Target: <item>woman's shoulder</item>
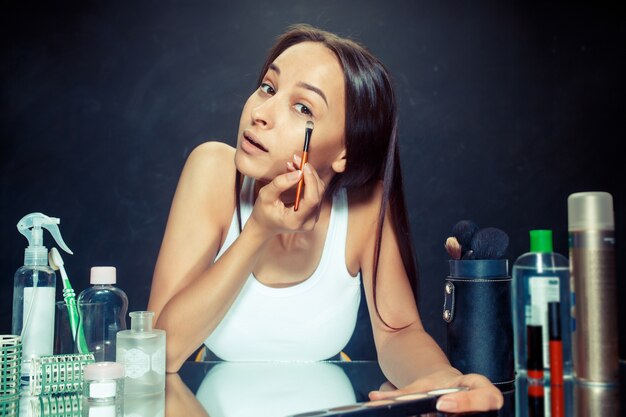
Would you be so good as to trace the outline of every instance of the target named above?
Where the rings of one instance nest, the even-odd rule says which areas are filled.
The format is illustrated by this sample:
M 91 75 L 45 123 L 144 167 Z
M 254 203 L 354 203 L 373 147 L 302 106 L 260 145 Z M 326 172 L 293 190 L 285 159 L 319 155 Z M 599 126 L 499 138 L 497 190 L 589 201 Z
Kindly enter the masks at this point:
M 222 184 L 230 175 L 234 181 L 235 174 L 235 168 L 234 159 L 235 149 L 226 143 L 214 141 L 209 141 L 196 146 L 188 156 L 185 166 L 185 171 L 188 171 L 197 180 L 210 182 L 221 179 Z
M 232 166 L 234 169 L 234 159 L 235 149 L 231 146 L 223 142 L 215 141 L 207 141 L 196 146 L 192 151 L 188 157 L 188 163 L 203 166 L 208 168 L 215 167 L 216 165 L 225 166 Z
M 209 141 L 196 146 L 188 156 L 180 180 L 179 187 L 185 195 L 192 196 L 195 203 L 212 211 L 213 215 L 222 212 L 228 214 L 234 206 L 234 186 L 236 174 L 234 159 L 235 149 L 225 143 L 214 141 Z
M 363 254 L 371 250 L 376 234 L 379 215 L 383 192 L 383 187 L 381 181 L 369 187 L 359 187 L 352 190 L 348 191 L 349 210 L 348 227 L 348 236 L 346 250 L 346 263 L 350 272 L 354 274 L 360 270 L 363 259 Z
M 348 191 L 349 207 L 351 217 L 358 218 L 359 221 L 363 221 L 369 218 L 377 222 L 384 189 L 381 181 L 379 181 L 368 187 L 358 187 Z

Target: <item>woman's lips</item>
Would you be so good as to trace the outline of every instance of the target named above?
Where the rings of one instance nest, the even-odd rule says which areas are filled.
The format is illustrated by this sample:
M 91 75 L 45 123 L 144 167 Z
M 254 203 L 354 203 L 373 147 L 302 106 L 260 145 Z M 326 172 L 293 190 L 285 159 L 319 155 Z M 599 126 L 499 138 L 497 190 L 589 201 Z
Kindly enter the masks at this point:
M 252 146 L 264 152 L 268 152 L 267 148 L 265 148 L 255 136 L 248 132 L 244 132 L 243 137 L 243 141 L 242 146 L 247 146 L 245 147 L 250 148 Z

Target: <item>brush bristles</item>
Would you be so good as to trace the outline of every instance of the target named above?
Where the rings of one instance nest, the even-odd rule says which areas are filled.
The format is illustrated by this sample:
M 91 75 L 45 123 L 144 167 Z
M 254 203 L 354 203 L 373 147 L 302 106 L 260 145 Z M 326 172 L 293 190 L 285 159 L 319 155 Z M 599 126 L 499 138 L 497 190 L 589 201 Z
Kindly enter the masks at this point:
M 308 129 L 313 130 L 314 126 L 314 123 L 311 121 L 307 121 L 306 124 L 306 129 Z
M 500 229 L 492 227 L 488 227 L 480 230 L 475 234 L 472 240 L 471 247 L 474 253 L 474 259 L 501 259 L 505 256 L 509 241 L 508 235 Z
M 456 260 L 460 259 L 462 255 L 462 251 L 461 246 L 458 242 L 458 240 L 454 237 L 448 237 L 445 243 L 445 248 L 448 253 L 451 257 L 452 259 L 456 259 Z

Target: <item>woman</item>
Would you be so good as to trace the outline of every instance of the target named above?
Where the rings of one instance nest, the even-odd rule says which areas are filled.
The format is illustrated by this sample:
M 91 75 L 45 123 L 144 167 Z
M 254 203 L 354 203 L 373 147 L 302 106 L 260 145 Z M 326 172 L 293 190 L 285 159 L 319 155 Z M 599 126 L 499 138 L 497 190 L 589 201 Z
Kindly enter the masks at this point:
M 190 154 L 177 187 L 155 271 L 148 308 L 156 313 L 156 327 L 168 331 L 167 370 L 173 373 L 203 343 L 224 360 L 324 360 L 339 352 L 351 336 L 360 299 L 359 284 L 363 283 L 381 370 L 398 391 L 370 393 L 371 400 L 439 387 L 466 385 L 472 390 L 442 397 L 437 405 L 441 411 L 485 410 L 502 407 L 502 395 L 485 377 L 462 374 L 452 367 L 436 343 L 423 329 L 410 283 L 416 279 L 401 180 L 396 137 L 396 105 L 390 78 L 384 66 L 364 48 L 351 41 L 306 25 L 297 25 L 283 34 L 270 52 L 260 76 L 257 90 L 249 97 L 242 111 L 236 149 L 215 141 L 202 144 Z M 314 122 L 308 161 L 300 171 L 304 132 L 307 121 Z M 295 190 L 299 180 L 305 184 L 298 211 L 294 210 Z

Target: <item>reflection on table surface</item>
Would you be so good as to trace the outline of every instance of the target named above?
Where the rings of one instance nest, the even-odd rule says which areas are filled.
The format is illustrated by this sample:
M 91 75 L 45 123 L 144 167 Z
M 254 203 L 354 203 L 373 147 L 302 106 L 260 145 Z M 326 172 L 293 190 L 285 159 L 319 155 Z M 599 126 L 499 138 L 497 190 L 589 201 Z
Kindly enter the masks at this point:
M 22 396 L 20 404 L 19 417 L 41 416 L 138 417 L 281 417 L 368 401 L 368 393 L 379 388 L 386 380 L 377 363 L 368 361 L 349 362 L 314 362 L 310 363 L 282 362 L 257 363 L 253 362 L 189 362 L 184 364 L 179 373 L 168 375 L 165 393 L 144 397 L 125 397 L 123 406 L 115 410 L 102 408 L 89 409 L 84 407 L 79 411 L 66 408 L 52 413 L 41 398 Z M 626 364 L 620 366 L 621 384 L 609 387 L 579 385 L 570 380 L 566 382 L 565 417 L 619 417 L 626 414 L 626 380 L 625 372 Z M 503 409 L 496 412 L 471 414 L 475 416 L 515 416 L 517 395 L 517 417 L 529 416 L 528 388 L 526 381 L 520 378 L 515 389 L 504 393 L 505 403 Z M 73 404 L 81 397 L 75 394 L 64 398 L 56 398 L 56 403 Z M 543 414 L 529 414 L 550 416 L 549 406 L 545 406 Z M 7 408 L 0 408 L 4 417 Z M 428 416 L 442 416 L 434 412 Z
M 516 386 L 517 416 L 540 417 L 568 417 L 572 416 L 579 417 L 618 417 L 626 413 L 626 408 L 624 404 L 624 383 L 617 385 L 588 385 L 576 383 L 573 379 L 565 379 L 563 386 L 563 403 L 564 409 L 555 414 L 552 410 L 551 402 L 553 393 L 551 387 L 547 384 L 541 391 L 540 398 L 529 395 L 529 386 L 525 378 L 518 378 Z
M 195 398 L 206 414 L 196 414 L 214 417 L 257 416 L 279 417 L 321 409 L 341 406 L 366 401 L 368 392 L 374 389 L 378 389 L 385 379 L 376 362 L 244 362 L 221 362 L 202 364 L 186 363 L 179 372 L 180 380 L 169 376 L 167 384 L 167 416 L 177 415 L 173 402 L 170 398 L 170 393 L 183 391 L 182 383 Z
M 214 417 L 267 416 L 277 417 L 368 401 L 368 392 L 378 389 L 386 380 L 377 363 L 372 361 L 351 362 L 285 363 L 236 363 L 224 362 L 186 363 L 177 374 L 168 376 L 166 399 L 166 417 L 183 416 L 187 417 L 206 416 Z M 577 384 L 572 380 L 566 381 L 565 417 L 619 417 L 626 414 L 626 366 L 623 362 L 620 366 L 621 383 L 614 386 L 589 386 Z M 528 388 L 525 379 L 519 378 L 515 389 L 504 393 L 505 406 L 497 412 L 471 414 L 475 416 L 528 416 L 527 397 Z M 549 400 L 543 416 L 550 417 Z M 433 416 L 442 414 L 432 412 Z M 516 411 L 516 394 L 518 402 Z

